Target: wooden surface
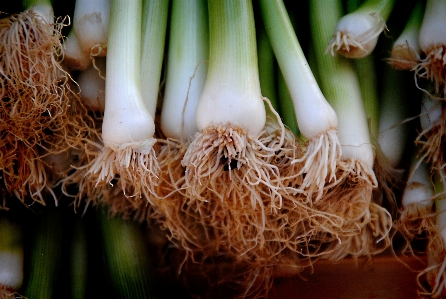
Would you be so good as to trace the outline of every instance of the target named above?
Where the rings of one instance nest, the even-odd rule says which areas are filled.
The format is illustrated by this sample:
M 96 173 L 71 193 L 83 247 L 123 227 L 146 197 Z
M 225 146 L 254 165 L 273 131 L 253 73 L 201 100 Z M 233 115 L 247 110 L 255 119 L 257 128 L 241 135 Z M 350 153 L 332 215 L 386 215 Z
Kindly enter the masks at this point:
M 416 280 L 417 272 L 410 269 L 401 262 L 389 254 L 390 255 L 378 256 L 372 261 L 358 261 L 358 265 L 353 260 L 347 259 L 337 263 L 325 261 L 319 261 L 315 264 L 313 273 L 306 271 L 302 273 L 307 282 L 298 277 L 280 278 L 276 279 L 274 288 L 271 292 L 269 298 L 285 299 L 296 298 L 335 299 L 365 298 L 394 299 L 403 298 L 408 299 L 415 298 L 419 298 L 417 291 L 418 288 Z M 419 268 L 423 265 L 414 258 L 405 258 L 401 260 L 413 268 Z

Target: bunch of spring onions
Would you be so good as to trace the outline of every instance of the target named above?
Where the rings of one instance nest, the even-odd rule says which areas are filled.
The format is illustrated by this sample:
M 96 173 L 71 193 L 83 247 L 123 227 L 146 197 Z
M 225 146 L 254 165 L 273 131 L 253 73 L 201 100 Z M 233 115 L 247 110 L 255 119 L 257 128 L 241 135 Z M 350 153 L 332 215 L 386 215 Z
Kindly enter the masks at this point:
M 444 236 L 444 197 L 445 171 L 444 148 L 445 119 L 444 108 L 444 68 L 443 55 L 444 41 L 442 40 L 444 24 L 443 17 L 446 6 L 442 1 L 419 1 L 415 6 L 393 48 L 390 64 L 397 69 L 414 71 L 415 84 L 423 93 L 423 97 L 420 103 L 419 118 L 420 124 L 415 141 L 417 152 L 413 159 L 409 180 L 403 198 L 402 210 L 398 228 L 409 242 L 416 238 L 427 236 L 427 264 L 424 270 L 418 273 L 418 282 L 422 295 L 437 298 L 445 294 L 444 266 L 446 259 L 444 252 L 445 241 Z M 404 249 L 412 251 L 410 244 Z
M 129 218 L 162 231 L 169 247 L 177 249 L 170 265 L 186 281 L 190 273 L 212 280 L 195 294 L 205 297 L 267 297 L 276 276 L 296 274 L 321 259 L 370 258 L 392 247 L 392 236 L 404 236 L 403 252 L 414 252 L 412 244 L 422 236 L 428 236 L 428 264 L 418 277 L 422 293 L 436 298 L 445 293 L 444 185 L 446 181 L 444 150 L 445 118 L 444 40 L 446 4 L 439 0 L 415 1 L 402 13 L 398 0 L 351 0 L 309 1 L 307 18 L 297 18 L 298 8 L 288 1 L 278 0 L 159 0 L 101 0 L 95 1 L 75 0 L 69 20 L 57 14 L 48 0 L 24 1 L 24 11 L 0 18 L 0 184 L 5 208 L 15 197 L 25 204 L 46 205 L 49 198 L 71 204 L 75 210 L 106 206 L 115 218 L 100 217 L 111 280 L 119 289 L 135 289 L 141 296 L 152 296 L 147 262 L 142 259 L 136 268 L 120 265 L 118 253 L 136 261 L 137 253 L 120 241 L 133 227 L 115 217 Z M 423 107 L 414 118 L 409 110 L 400 108 L 411 93 L 402 91 L 408 83 L 424 92 L 425 98 L 413 93 L 414 106 Z M 85 255 L 85 240 L 80 239 L 74 258 Z M 27 280 L 23 295 L 40 296 Z M 85 294 L 85 285 L 79 276 L 78 294 Z M 389 34 L 395 41 L 391 48 Z

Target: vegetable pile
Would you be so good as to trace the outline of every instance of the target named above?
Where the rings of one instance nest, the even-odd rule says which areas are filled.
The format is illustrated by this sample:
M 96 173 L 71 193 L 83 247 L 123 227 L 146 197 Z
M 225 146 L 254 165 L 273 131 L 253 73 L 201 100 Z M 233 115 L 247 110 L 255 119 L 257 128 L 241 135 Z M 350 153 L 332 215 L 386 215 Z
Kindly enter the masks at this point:
M 398 256 L 412 253 L 425 263 L 418 276 L 419 294 L 435 298 L 446 294 L 445 140 L 446 128 L 445 96 L 446 2 L 441 0 L 324 0 L 310 0 L 298 6 L 294 1 L 274 0 L 120 0 L 72 1 L 68 12 L 49 0 L 27 0 L 13 11 L 5 12 L 0 21 L 0 189 L 2 194 L 0 228 L 0 298 L 13 298 L 17 293 L 33 299 L 52 292 L 51 286 L 62 252 L 50 240 L 61 240 L 60 210 L 65 208 L 82 215 L 96 214 L 110 280 L 120 297 L 154 297 L 152 271 L 170 271 L 195 297 L 250 298 L 267 297 L 276 277 L 298 274 L 322 259 L 337 261 L 346 258 L 369 258 L 389 250 Z M 73 221 L 72 246 L 73 289 L 80 299 L 86 296 L 86 264 L 74 261 L 86 259 L 88 245 L 81 222 Z M 24 206 L 35 214 L 46 213 L 30 241 L 29 264 L 24 266 L 23 239 L 16 231 L 27 231 L 17 218 Z M 149 243 L 156 249 L 147 256 L 143 254 Z M 142 226 L 150 232 L 144 237 L 136 230 Z M 41 259 L 38 252 L 45 252 L 54 259 Z M 197 280 L 206 281 L 205 285 L 193 286 Z

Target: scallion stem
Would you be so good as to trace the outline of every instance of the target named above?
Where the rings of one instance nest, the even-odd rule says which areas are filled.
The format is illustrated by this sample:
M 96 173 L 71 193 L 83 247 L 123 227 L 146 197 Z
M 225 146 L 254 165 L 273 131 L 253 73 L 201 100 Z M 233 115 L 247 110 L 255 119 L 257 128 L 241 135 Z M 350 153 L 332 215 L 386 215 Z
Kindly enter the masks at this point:
M 101 229 L 103 249 L 105 258 L 104 262 L 114 289 L 120 298 L 154 298 L 154 284 L 149 255 L 146 245 L 145 237 L 142 231 L 142 227 L 136 223 L 116 217 L 110 218 L 102 211 L 98 211 L 98 221 Z
M 111 9 L 106 63 L 107 75 L 105 86 L 105 107 L 102 125 L 102 136 L 104 147 L 89 167 L 88 174 L 96 184 L 108 184 L 119 176 L 120 186 L 127 195 L 134 195 L 136 201 L 140 201 L 143 194 L 150 195 L 158 172 L 158 167 L 153 147 L 156 141 L 154 138 L 155 128 L 154 116 L 150 113 L 144 101 L 141 89 L 141 42 L 142 0 L 125 1 L 121 0 L 111 0 Z
M 198 102 L 204 87 L 208 66 L 209 44 L 207 10 L 206 2 L 201 0 L 195 1 L 177 1 L 173 0 L 172 5 L 168 55 L 165 92 L 161 112 L 161 128 L 166 137 L 184 141 L 191 139 L 198 131 L 195 119 Z
M 28 298 L 42 299 L 45 298 L 54 298 L 56 294 L 56 282 L 59 277 L 59 272 L 61 263 L 62 251 L 62 216 L 59 210 L 53 208 L 46 211 L 45 215 L 40 215 L 33 236 L 33 241 L 30 253 L 29 263 L 26 268 L 23 295 Z
M 166 34 L 169 0 L 161 0 L 157 1 L 143 0 L 142 11 L 142 30 L 141 34 L 142 40 L 140 44 L 141 62 L 140 69 L 141 92 L 145 104 L 148 111 L 154 120 L 159 94 L 159 88 L 164 52 Z

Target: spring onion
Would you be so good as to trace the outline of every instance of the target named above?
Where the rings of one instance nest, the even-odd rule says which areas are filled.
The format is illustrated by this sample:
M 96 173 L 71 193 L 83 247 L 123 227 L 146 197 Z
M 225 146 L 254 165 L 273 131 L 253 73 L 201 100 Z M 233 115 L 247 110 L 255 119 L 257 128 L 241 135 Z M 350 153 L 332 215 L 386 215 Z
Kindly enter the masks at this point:
M 85 0 L 76 0 L 73 16 L 73 29 L 76 36 L 83 51 L 88 53 L 93 56 L 105 56 L 107 51 L 107 42 L 109 22 L 110 12 L 110 0 L 97 0 L 93 1 Z
M 170 140 L 157 157 L 171 153 L 168 166 L 172 175 L 160 175 L 161 179 L 176 188 L 172 189 L 165 187 L 165 191 L 173 190 L 160 202 L 159 215 L 153 216 L 161 219 L 162 227 L 167 229 L 169 237 L 178 247 L 186 251 L 186 260 L 205 262 L 219 256 L 224 256 L 241 263 L 248 263 L 256 269 L 271 260 L 277 260 L 280 252 L 278 240 L 289 227 L 286 221 L 288 212 L 281 212 L 282 205 L 281 192 L 285 193 L 280 176 L 280 163 L 289 164 L 292 159 L 287 156 L 295 153 L 290 147 L 283 148 L 288 141 L 293 142 L 295 137 L 277 120 L 266 120 L 265 106 L 260 91 L 252 2 L 235 0 L 231 1 L 209 1 L 210 52 L 208 74 L 198 105 L 196 120 L 199 131 L 187 149 L 181 165 L 176 164 L 177 151 L 183 150 Z M 245 284 L 244 276 L 239 279 Z M 248 274 L 253 275 L 251 268 Z
M 106 79 L 105 90 L 105 107 L 102 125 L 102 138 L 104 147 L 94 161 L 88 171 L 88 175 L 96 180 L 96 184 L 110 183 L 118 175 L 123 191 L 132 196 L 138 201 L 143 194 L 150 191 L 157 174 L 157 165 L 153 146 L 156 141 L 153 137 L 155 132 L 154 118 L 146 107 L 141 90 L 141 35 L 142 1 L 136 0 L 128 2 L 117 0 L 111 1 L 110 12 L 110 21 L 108 41 L 106 67 L 108 75 Z
M 326 100 L 319 87 L 309 67 L 294 31 L 282 1 L 260 1 L 262 16 L 278 62 L 285 79 L 292 98 L 297 121 L 300 132 L 309 140 L 305 155 L 294 162 L 304 164 L 300 174 L 305 174 L 304 180 L 300 188 L 308 193 L 310 199 L 313 193 L 317 194 L 315 201 L 321 198 L 326 180 L 335 182 L 336 163 L 341 153 L 341 149 L 336 131 L 338 126 L 336 113 Z
M 174 216 L 185 201 L 182 189 L 184 168 L 181 163 L 185 153 L 193 137 L 198 130 L 195 119 L 198 102 L 202 92 L 206 78 L 209 51 L 208 18 L 206 2 L 201 0 L 195 1 L 172 1 L 169 34 L 170 35 L 167 62 L 167 71 L 163 102 L 161 109 L 161 129 L 166 138 L 159 141 L 160 149 L 157 154 L 160 168 L 159 182 L 155 192 L 159 198 L 151 200 L 154 208 L 144 207 L 137 212 L 136 219 L 152 222 L 156 219 L 166 230 L 171 236 L 174 244 L 179 239 L 179 248 L 183 246 L 183 237 L 188 233 L 181 233 L 181 227 L 177 221 L 182 216 Z
M 338 53 L 348 58 L 360 58 L 364 57 L 372 52 L 377 44 L 378 38 L 381 33 L 386 27 L 386 21 L 390 14 L 394 6 L 395 0 L 368 0 L 363 3 L 354 11 L 342 17 L 337 24 L 326 52 L 330 51 L 332 55 Z
M 333 238 L 332 248 L 328 252 L 327 258 L 339 259 L 348 253 L 355 257 L 362 255 L 376 254 L 390 245 L 388 236 L 392 223 L 391 215 L 383 208 L 376 204 L 371 202 L 372 190 L 378 185 L 373 169 L 375 155 L 371 142 L 368 124 L 357 75 L 351 61 L 341 56 L 331 57 L 324 54 L 325 50 L 324 42 L 328 39 L 341 13 L 341 1 L 320 1 L 310 1 L 310 18 L 314 44 L 319 71 L 325 75 L 320 77 L 322 90 L 337 113 L 338 119 L 338 133 L 342 151 L 338 175 L 339 184 L 328 189 L 324 197 L 324 201 L 316 206 L 323 211 L 337 215 L 344 219 L 344 223 L 340 228 L 334 226 L 323 229 L 331 235 L 322 234 L 321 238 Z
M 200 193 L 207 189 L 213 190 L 216 196 L 223 199 L 225 195 L 220 189 L 219 176 L 228 170 L 231 177 L 230 190 L 233 184 L 242 184 L 252 191 L 255 185 L 263 184 L 269 185 L 274 195 L 270 200 L 280 207 L 280 199 L 275 191 L 276 187 L 270 183 L 270 176 L 278 174 L 274 166 L 264 162 L 265 155 L 272 155 L 281 147 L 280 143 L 273 148 L 268 148 L 260 143 L 259 139 L 266 122 L 266 113 L 260 88 L 257 59 L 256 40 L 252 5 L 247 1 L 232 1 L 220 3 L 216 1 L 209 2 L 210 53 L 208 72 L 204 88 L 197 107 L 196 122 L 199 131 L 185 153 L 182 163 L 186 168 L 184 189 L 192 196 L 201 197 Z M 254 195 L 247 194 L 251 199 L 253 209 L 261 199 Z
M 368 125 L 358 79 L 352 64 L 348 61 L 340 57 L 333 58 L 322 55 L 322 41 L 328 37 L 327 32 L 336 19 L 336 14 L 332 13 L 330 18 L 324 17 L 324 12 L 332 10 L 339 13 L 340 9 L 335 3 L 334 6 L 328 6 L 328 3 L 318 6 L 316 2 L 312 2 L 311 7 L 315 9 L 311 16 L 314 39 L 314 48 L 318 58 L 318 67 L 325 70 L 325 73 L 333 74 L 333 76 L 320 76 L 322 89 L 327 95 L 327 99 L 331 104 L 335 110 L 338 116 L 338 133 L 342 149 L 341 159 L 345 161 L 351 160 L 362 165 L 358 174 L 376 186 L 375 178 L 372 170 L 374 158 L 374 153 L 371 145 Z
M 86 70 L 91 63 L 90 55 L 88 51 L 83 50 L 81 46 L 78 38 L 74 32 L 73 26 L 71 28 L 68 35 L 65 39 L 63 43 L 64 53 L 63 61 L 63 65 L 70 70 Z
M 402 196 L 402 209 L 400 217 L 397 221 L 396 228 L 402 233 L 406 240 L 413 241 L 417 236 L 421 236 L 423 232 L 428 232 L 429 235 L 435 228 L 434 205 L 434 190 L 430 172 L 429 165 L 416 157 L 417 152 L 413 154 L 407 183 Z
M 106 73 L 105 68 L 106 63 L 105 58 L 97 57 L 94 63 L 90 64 L 88 68 L 80 72 L 77 78 L 77 82 L 79 86 L 80 90 L 80 97 L 83 103 L 89 111 L 96 111 L 102 113 L 104 112 L 105 100 L 105 77 Z
M 388 60 L 392 68 L 400 70 L 410 70 L 417 66 L 420 60 L 421 50 L 419 42 L 419 36 L 421 24 L 423 19 L 424 7 L 424 3 L 421 1 L 417 1 L 416 5 L 415 5 L 403 30 L 394 43 L 392 47 L 391 57 Z
M 416 67 L 415 70 L 416 75 L 421 78 L 425 78 L 435 83 L 435 92 L 441 92 L 444 96 L 446 89 L 444 71 L 444 50 L 446 42 L 446 22 L 444 17 L 446 14 L 446 4 L 444 1 L 430 0 L 426 2 L 425 10 L 419 34 L 419 45 L 425 56 Z

